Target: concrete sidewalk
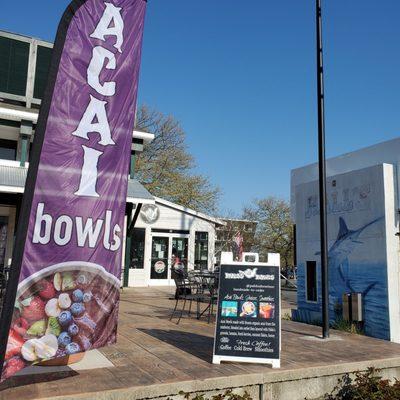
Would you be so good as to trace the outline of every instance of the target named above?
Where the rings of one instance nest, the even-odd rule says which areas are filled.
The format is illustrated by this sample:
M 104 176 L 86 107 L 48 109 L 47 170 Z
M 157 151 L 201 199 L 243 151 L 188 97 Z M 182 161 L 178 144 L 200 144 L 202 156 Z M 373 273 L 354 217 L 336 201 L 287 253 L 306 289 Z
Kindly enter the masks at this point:
M 282 368 L 274 371 L 268 366 L 253 364 L 240 364 L 236 363 L 216 365 L 211 364 L 214 325 L 185 316 L 179 325 L 168 320 L 174 303 L 168 299 L 170 292 L 162 288 L 124 289 L 121 300 L 118 344 L 100 351 L 112 365 L 94 369 L 65 369 L 14 377 L 1 386 L 0 399 L 8 400 L 51 399 L 65 400 L 80 399 L 113 400 L 175 397 L 181 391 L 194 393 L 201 392 L 211 394 L 231 388 L 243 393 L 246 389 L 255 400 L 263 396 L 263 400 L 315 398 L 332 389 L 341 374 L 365 369 L 371 366 L 382 369 L 381 374 L 386 377 L 400 377 L 400 345 L 357 335 L 335 332 L 331 340 L 323 341 L 318 338 L 320 328 L 289 321 L 282 321 Z

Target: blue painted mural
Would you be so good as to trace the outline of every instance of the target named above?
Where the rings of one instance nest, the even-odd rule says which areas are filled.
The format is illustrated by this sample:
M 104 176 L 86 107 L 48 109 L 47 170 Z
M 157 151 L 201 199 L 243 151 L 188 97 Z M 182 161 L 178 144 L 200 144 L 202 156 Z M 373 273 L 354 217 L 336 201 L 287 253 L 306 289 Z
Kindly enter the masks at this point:
M 334 319 L 337 306 L 342 304 L 342 293 L 362 293 L 365 311 L 369 310 L 366 329 L 370 335 L 374 325 L 378 324 L 379 327 L 389 323 L 387 310 L 382 313 L 382 295 L 387 299 L 386 286 L 386 273 L 381 273 L 386 270 L 385 265 L 377 265 L 361 264 L 357 262 L 350 263 L 349 258 L 356 246 L 362 246 L 366 244 L 359 237 L 366 229 L 384 219 L 383 217 L 375 219 L 355 230 L 349 230 L 344 219 L 340 216 L 339 221 L 339 231 L 337 239 L 333 245 L 329 250 L 328 256 L 329 274 L 329 294 L 330 312 Z M 380 337 L 389 338 L 389 328 L 386 334 L 379 329 L 380 333 L 375 332 L 373 336 L 379 335 Z
M 341 319 L 343 314 L 342 299 L 344 294 L 353 293 L 362 293 L 363 327 L 366 335 L 400 343 L 400 241 L 398 236 L 400 223 L 398 187 L 399 177 L 393 165 L 383 163 L 357 169 L 357 161 L 344 156 L 335 159 L 335 167 L 328 168 L 327 189 L 327 222 L 329 246 L 328 251 L 329 307 L 330 319 L 332 323 Z M 296 252 L 298 297 L 297 310 L 292 314 L 295 319 L 309 323 L 321 322 L 321 289 L 319 204 L 318 181 L 311 180 L 315 171 L 314 166 L 309 166 L 296 179 L 292 180 L 292 210 L 296 227 Z M 346 170 L 347 172 L 335 174 L 335 170 Z M 342 168 L 341 161 L 349 163 Z M 367 150 L 364 157 L 371 156 Z
M 339 231 L 336 239 L 328 251 L 329 273 L 329 301 L 330 319 L 332 323 L 341 316 L 342 294 L 354 292 L 362 293 L 363 299 L 365 321 L 364 330 L 367 335 L 390 340 L 390 333 L 387 286 L 387 274 L 385 262 L 379 263 L 362 262 L 356 258 L 352 261 L 351 256 L 354 250 L 362 251 L 362 247 L 369 244 L 363 242 L 363 233 L 370 227 L 385 221 L 383 217 L 377 218 L 353 230 L 349 229 L 343 217 L 338 218 Z M 297 319 L 312 323 L 320 320 L 321 300 L 321 288 L 318 284 L 318 301 L 313 303 L 306 301 L 306 290 L 305 263 L 300 263 L 298 267 L 298 310 L 294 315 Z M 318 268 L 317 282 L 320 282 L 320 268 Z M 314 255 L 320 255 L 317 251 Z
M 349 230 L 344 219 L 340 216 L 339 221 L 340 226 L 337 240 L 329 250 L 328 255 L 330 291 L 330 295 L 337 301 L 343 292 L 348 293 L 355 292 L 354 285 L 358 283 L 351 275 L 349 257 L 355 247 L 363 244 L 363 242 L 359 240 L 361 233 L 370 226 L 383 219 L 383 217 L 374 220 L 368 223 L 356 230 Z M 367 283 L 363 282 L 365 286 L 361 292 L 365 297 L 369 292 L 378 282 Z M 316 255 L 321 254 L 318 251 Z

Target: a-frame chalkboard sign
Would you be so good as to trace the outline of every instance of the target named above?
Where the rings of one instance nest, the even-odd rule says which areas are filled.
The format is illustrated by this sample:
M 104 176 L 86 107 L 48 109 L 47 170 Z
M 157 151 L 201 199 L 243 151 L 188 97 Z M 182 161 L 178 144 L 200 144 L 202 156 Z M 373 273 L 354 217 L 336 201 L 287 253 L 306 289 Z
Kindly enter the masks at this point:
M 219 284 L 218 307 L 214 342 L 213 363 L 218 364 L 222 361 L 249 362 L 254 363 L 272 364 L 273 368 L 280 368 L 281 329 L 280 278 L 280 259 L 279 254 L 269 254 L 268 263 L 258 263 L 258 255 L 253 255 L 254 262 L 234 262 L 230 253 L 222 253 Z

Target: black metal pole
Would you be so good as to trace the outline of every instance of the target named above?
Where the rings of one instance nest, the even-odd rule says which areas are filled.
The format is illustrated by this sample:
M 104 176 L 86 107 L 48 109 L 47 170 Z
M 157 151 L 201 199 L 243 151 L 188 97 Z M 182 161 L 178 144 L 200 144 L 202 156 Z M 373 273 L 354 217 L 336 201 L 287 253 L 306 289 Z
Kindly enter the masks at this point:
M 320 214 L 320 227 L 321 249 L 321 277 L 322 299 L 322 334 L 323 338 L 329 338 L 329 299 L 328 276 L 328 249 L 327 226 L 326 188 L 326 170 L 325 147 L 325 130 L 324 107 L 324 90 L 323 67 L 322 29 L 322 21 L 321 0 L 316 0 L 316 27 L 317 49 L 317 80 L 318 102 L 318 144 L 319 166 L 319 192 Z

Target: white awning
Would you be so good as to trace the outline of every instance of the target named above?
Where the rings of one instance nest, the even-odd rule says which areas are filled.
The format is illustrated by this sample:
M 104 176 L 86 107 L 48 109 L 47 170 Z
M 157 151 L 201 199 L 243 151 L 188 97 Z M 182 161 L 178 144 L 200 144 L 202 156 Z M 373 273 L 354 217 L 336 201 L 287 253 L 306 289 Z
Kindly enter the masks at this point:
M 23 193 L 27 175 L 27 168 L 15 165 L 0 165 L 0 193 Z M 155 204 L 155 199 L 137 180 L 129 179 L 128 181 L 127 202 L 136 204 L 140 203 L 145 204 Z

